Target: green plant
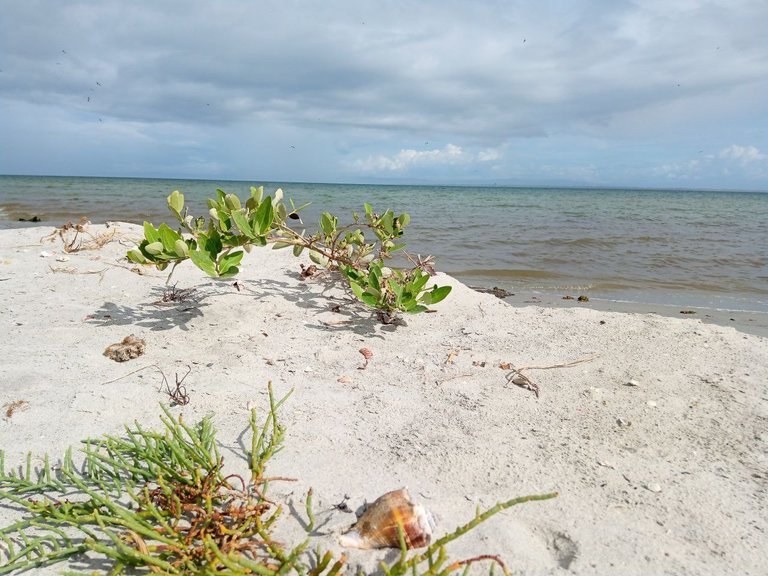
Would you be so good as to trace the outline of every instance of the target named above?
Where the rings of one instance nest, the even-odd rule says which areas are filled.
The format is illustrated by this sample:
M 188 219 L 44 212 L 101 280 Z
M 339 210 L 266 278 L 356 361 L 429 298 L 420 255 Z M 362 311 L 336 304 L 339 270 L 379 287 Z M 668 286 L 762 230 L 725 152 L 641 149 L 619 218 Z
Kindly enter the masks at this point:
M 266 463 L 280 450 L 284 431 L 277 419 L 277 411 L 287 396 L 277 402 L 269 385 L 269 412 L 259 426 L 255 409 L 251 413 L 250 479 L 224 472 L 210 416 L 191 427 L 164 408 L 163 433 L 127 426 L 124 437 L 109 436 L 84 442 L 84 464 L 76 468 L 70 449 L 65 455 L 62 466 L 54 472 L 46 455 L 42 468 L 34 469 L 29 455 L 23 470 L 6 472 L 0 451 L 0 496 L 23 513 L 22 519 L 0 529 L 0 575 L 66 561 L 86 552 L 106 559 L 110 575 L 121 574 L 130 568 L 141 573 L 173 575 L 246 575 L 275 576 L 292 573 L 301 576 L 334 576 L 345 568 L 346 557 L 310 548 L 313 517 L 311 489 L 306 498 L 308 537 L 291 548 L 272 539 L 273 529 L 283 510 L 266 498 L 270 479 L 264 475 Z M 502 510 L 523 502 L 553 498 L 555 493 L 518 498 L 498 504 L 439 540 L 420 553 L 409 554 L 402 537 L 402 552 L 396 561 L 381 568 L 390 576 L 420 575 L 444 576 L 486 559 L 507 570 L 498 556 L 486 555 L 450 562 L 444 546 Z
M 391 209 L 379 215 L 366 202 L 363 216 L 354 212 L 351 224 L 340 225 L 337 217 L 327 212 L 321 213 L 318 230 L 312 234 L 294 229 L 289 221 L 300 221 L 299 212 L 308 205 L 295 206 L 291 199 L 287 206 L 279 188 L 273 196 L 264 195 L 263 187 L 252 187 L 250 197 L 244 202 L 236 195 L 217 190 L 216 199 L 208 199 L 209 218 L 189 216 L 182 193 L 175 191 L 167 197 L 168 207 L 180 224 L 180 230 L 174 230 L 165 223 L 156 228 L 148 222 L 144 223 L 144 240 L 127 254 L 129 259 L 140 264 L 151 264 L 162 270 L 188 259 L 210 276 L 223 278 L 236 276 L 244 254 L 253 247 L 271 245 L 275 249 L 291 247 L 297 257 L 306 249 L 310 258 L 319 266 L 341 273 L 358 299 L 381 313 L 381 318 L 387 321 L 399 312 L 412 313 L 421 312 L 445 298 L 451 290 L 450 286 L 427 286 L 432 270 L 430 259 L 422 260 L 405 255 L 414 266 L 403 268 L 385 265 L 396 252 L 405 252 L 402 237 L 410 218 L 407 213 L 396 215 Z M 364 231 L 371 231 L 376 239 L 367 239 Z

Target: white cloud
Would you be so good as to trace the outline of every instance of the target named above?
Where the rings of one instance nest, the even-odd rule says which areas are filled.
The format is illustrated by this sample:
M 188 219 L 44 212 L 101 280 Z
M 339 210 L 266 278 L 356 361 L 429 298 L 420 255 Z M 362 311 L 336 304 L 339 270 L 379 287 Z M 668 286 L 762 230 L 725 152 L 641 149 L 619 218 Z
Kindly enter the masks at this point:
M 768 155 L 761 153 L 757 147 L 753 146 L 741 146 L 733 144 L 720 151 L 719 156 L 720 159 L 737 161 L 744 165 L 756 162 L 768 163 Z
M 658 175 L 670 180 L 709 184 L 717 178 L 724 177 L 736 177 L 750 181 L 756 181 L 768 176 L 768 156 L 760 151 L 756 146 L 750 145 L 745 146 L 733 144 L 721 149 L 718 154 L 710 154 L 704 155 L 699 158 L 667 163 L 656 168 L 653 172 Z
M 477 158 L 480 162 L 490 162 L 495 161 L 501 159 L 502 155 L 499 149 L 492 148 L 489 148 L 478 151 Z
M 442 149 L 425 150 L 403 149 L 393 156 L 379 155 L 372 156 L 353 162 L 353 167 L 365 172 L 395 172 L 404 171 L 414 166 L 429 166 L 458 164 L 467 162 L 471 159 L 464 153 L 461 147 L 453 144 L 448 144 Z
M 412 168 L 421 167 L 449 166 L 468 165 L 478 163 L 489 163 L 502 159 L 502 151 L 497 148 L 484 148 L 475 153 L 467 151 L 460 146 L 450 143 L 441 149 L 422 150 L 408 149 L 402 149 L 394 155 L 372 155 L 363 159 L 359 159 L 348 164 L 354 169 L 367 173 L 388 172 L 404 172 Z

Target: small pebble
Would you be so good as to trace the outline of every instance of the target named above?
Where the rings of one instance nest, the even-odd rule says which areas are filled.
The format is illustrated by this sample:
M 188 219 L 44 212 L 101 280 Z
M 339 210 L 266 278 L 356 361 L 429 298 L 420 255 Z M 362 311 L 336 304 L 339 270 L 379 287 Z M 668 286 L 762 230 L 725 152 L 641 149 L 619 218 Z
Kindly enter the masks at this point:
M 631 379 L 624 385 L 633 387 L 637 387 L 639 386 L 639 382 L 638 381 L 634 379 Z
M 631 422 L 622 418 L 617 418 L 616 423 L 620 426 L 630 426 L 631 424 Z
M 645 485 L 646 489 L 647 489 L 652 492 L 657 493 L 661 492 L 662 489 L 659 483 L 652 483 L 651 484 L 647 484 Z
M 648 407 L 656 407 L 657 405 L 658 404 L 654 401 L 648 401 L 647 404 Z

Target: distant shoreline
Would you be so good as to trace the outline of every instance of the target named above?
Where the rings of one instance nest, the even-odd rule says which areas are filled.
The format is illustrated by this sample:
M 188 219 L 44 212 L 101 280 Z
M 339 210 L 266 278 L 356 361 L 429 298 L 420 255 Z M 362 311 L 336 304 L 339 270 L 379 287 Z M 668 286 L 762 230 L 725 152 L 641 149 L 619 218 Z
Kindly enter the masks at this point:
M 565 299 L 559 296 L 530 292 L 518 292 L 502 300 L 513 307 L 537 306 L 560 309 L 583 308 L 604 312 L 612 312 L 656 315 L 660 317 L 695 320 L 700 320 L 704 323 L 734 328 L 742 332 L 768 338 L 768 313 L 753 311 L 736 311 L 694 307 L 683 307 L 666 304 L 650 304 L 634 302 L 626 302 L 603 299 L 590 298 L 589 302 L 578 302 L 575 294 L 573 300 Z M 685 314 L 680 311 L 692 311 L 692 314 Z
M 601 190 L 610 191 L 614 190 L 645 191 L 653 192 L 662 191 L 684 192 L 745 193 L 768 194 L 768 189 L 758 188 L 726 188 L 638 187 L 618 184 L 612 185 L 607 184 L 592 186 L 563 183 L 529 183 L 497 181 L 493 182 L 483 181 L 466 181 L 458 183 L 454 181 L 430 181 L 408 180 L 341 182 L 284 181 L 270 179 L 228 178 L 202 178 L 167 176 L 106 176 L 100 175 L 0 174 L 0 178 L 33 178 L 84 179 L 155 181 L 211 183 L 218 184 L 251 182 L 254 186 L 265 185 L 288 186 L 295 185 L 352 186 L 397 187 L 403 186 L 428 188 L 432 187 L 447 188 L 486 188 L 537 189 L 542 190 L 555 189 L 579 191 Z

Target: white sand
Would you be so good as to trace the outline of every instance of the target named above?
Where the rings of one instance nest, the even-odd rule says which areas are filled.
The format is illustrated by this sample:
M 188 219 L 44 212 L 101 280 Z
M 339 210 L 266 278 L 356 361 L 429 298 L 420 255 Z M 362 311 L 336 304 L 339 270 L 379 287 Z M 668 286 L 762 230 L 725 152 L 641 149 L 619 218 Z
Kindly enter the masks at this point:
M 407 317 L 407 326 L 382 326 L 328 277 L 301 281 L 298 261 L 287 251 L 256 250 L 246 258 L 239 293 L 229 281 L 212 281 L 188 262 L 173 273 L 178 289 L 196 287 L 191 301 L 166 307 L 152 304 L 162 297 L 166 274 L 151 270 L 140 277 L 122 257 L 128 246 L 114 242 L 98 250 L 70 254 L 64 263 L 61 242 L 39 245 L 49 227 L 0 231 L 0 331 L 0 406 L 24 399 L 29 404 L 7 417 L 0 415 L 0 442 L 8 463 L 20 462 L 28 450 L 39 463 L 45 451 L 56 457 L 83 438 L 116 432 L 134 420 L 159 427 L 159 403 L 169 401 L 153 368 L 113 381 L 142 367 L 156 365 L 171 379 L 193 369 L 185 381 L 191 402 L 172 410 L 191 422 L 213 412 L 226 467 L 242 470 L 249 402 L 264 408 L 270 379 L 279 395 L 295 390 L 279 414 L 287 429 L 285 449 L 276 456 L 268 473 L 298 478 L 297 482 L 272 484 L 272 494 L 303 514 L 303 497 L 312 486 L 320 530 L 316 544 L 339 551 L 336 535 L 354 521 L 354 515 L 333 509 L 347 495 L 353 509 L 389 490 L 405 486 L 439 518 L 438 536 L 469 520 L 476 510 L 519 495 L 557 491 L 561 496 L 548 502 L 526 504 L 498 515 L 450 547 L 454 558 L 500 553 L 515 574 L 768 574 L 768 387 L 768 339 L 693 320 L 579 309 L 514 308 L 441 274 L 436 281 L 455 286 L 452 295 L 431 313 Z M 507 382 L 499 364 L 507 361 L 518 367 L 557 365 L 598 355 L 595 360 L 571 367 L 524 372 L 541 388 L 541 396 Z M 146 341 L 146 354 L 123 364 L 102 356 L 105 348 L 132 333 Z M 380 558 L 394 558 L 395 551 L 349 551 L 351 566 L 373 567 Z M 374 354 L 365 371 L 359 348 L 368 347 Z M 120 224 L 121 233 L 138 237 L 139 227 Z M 0 522 L 6 525 L 14 513 L 2 506 Z

